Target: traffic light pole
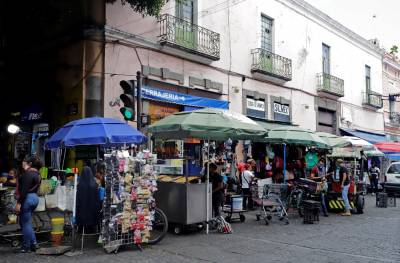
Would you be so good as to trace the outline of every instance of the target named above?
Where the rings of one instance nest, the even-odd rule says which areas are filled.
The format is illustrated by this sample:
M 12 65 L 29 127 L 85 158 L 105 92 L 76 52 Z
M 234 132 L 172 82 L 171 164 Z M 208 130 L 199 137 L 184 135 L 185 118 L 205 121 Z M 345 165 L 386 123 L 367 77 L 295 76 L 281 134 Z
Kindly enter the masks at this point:
M 139 70 L 137 73 L 137 110 L 137 130 L 139 130 L 140 131 L 142 127 L 142 122 L 141 118 L 142 112 L 142 101 L 141 97 L 142 79 L 141 73 Z

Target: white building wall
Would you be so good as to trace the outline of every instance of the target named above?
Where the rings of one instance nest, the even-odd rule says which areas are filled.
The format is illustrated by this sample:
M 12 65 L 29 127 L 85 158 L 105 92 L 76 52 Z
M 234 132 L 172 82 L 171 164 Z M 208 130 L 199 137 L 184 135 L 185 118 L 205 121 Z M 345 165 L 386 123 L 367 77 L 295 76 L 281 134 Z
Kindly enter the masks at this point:
M 345 96 L 339 100 L 344 102 L 341 114 L 351 116 L 351 127 L 374 131 L 383 131 L 384 127 L 382 110 L 374 111 L 362 107 L 362 93 L 365 89 L 365 65 L 370 65 L 372 90 L 382 94 L 382 66 L 380 54 L 371 47 L 368 47 L 360 37 L 336 28 L 320 14 L 307 11 L 302 6 L 309 7 L 300 0 L 250 0 L 244 1 L 234 0 L 230 1 L 220 0 L 199 0 L 198 13 L 198 24 L 220 34 L 221 44 L 220 60 L 204 65 L 154 51 L 150 51 L 139 47 L 137 48 L 142 64 L 154 67 L 166 67 L 179 73 L 185 74 L 185 85 L 187 86 L 189 75 L 215 80 L 224 84 L 224 98 L 231 101 L 230 109 L 242 112 L 241 89 L 254 90 L 276 96 L 281 96 L 292 101 L 292 121 L 304 128 L 316 130 L 316 114 L 313 101 L 317 95 L 316 84 L 316 74 L 322 72 L 322 42 L 331 47 L 331 74 L 344 80 Z M 251 74 L 251 50 L 260 47 L 261 39 L 261 13 L 274 19 L 274 53 L 292 59 L 293 79 L 282 86 L 256 80 Z M 123 6 L 117 1 L 114 5 L 107 4 L 107 25 L 156 43 L 160 31 L 156 18 L 146 17 L 136 14 L 127 6 Z M 133 74 L 140 69 L 140 64 L 132 45 L 128 47 L 109 43 L 106 48 L 106 71 Z M 115 117 L 119 116 L 118 107 L 110 107 L 106 104 L 120 94 L 119 79 L 126 79 L 126 76 L 106 76 L 105 113 Z M 163 13 L 175 14 L 175 1 L 169 1 L 163 9 Z M 231 88 L 235 86 L 240 88 L 238 93 L 234 93 Z M 245 76 L 246 80 L 243 83 L 240 76 Z M 271 116 L 269 104 L 268 111 Z

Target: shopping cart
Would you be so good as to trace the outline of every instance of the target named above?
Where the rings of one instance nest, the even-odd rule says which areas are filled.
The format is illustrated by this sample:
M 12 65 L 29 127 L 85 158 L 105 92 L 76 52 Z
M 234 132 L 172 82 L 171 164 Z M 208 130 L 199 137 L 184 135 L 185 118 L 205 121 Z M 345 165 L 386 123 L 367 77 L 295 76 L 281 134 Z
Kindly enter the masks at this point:
M 269 224 L 269 221 L 271 221 L 273 216 L 276 216 L 279 220 L 284 222 L 285 224 L 289 224 L 287 212 L 285 208 L 285 204 L 288 192 L 288 184 L 267 184 L 262 187 L 255 185 L 251 186 L 252 195 L 252 199 L 254 203 L 258 205 L 260 209 L 257 213 L 256 216 L 257 221 L 264 220 L 267 225 Z

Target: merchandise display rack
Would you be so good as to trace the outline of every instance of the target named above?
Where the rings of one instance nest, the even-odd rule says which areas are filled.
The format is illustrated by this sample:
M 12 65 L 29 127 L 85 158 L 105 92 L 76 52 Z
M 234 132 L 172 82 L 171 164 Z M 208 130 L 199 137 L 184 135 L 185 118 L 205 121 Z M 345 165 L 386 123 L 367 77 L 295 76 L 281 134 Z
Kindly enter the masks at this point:
M 113 252 L 117 253 L 120 246 L 130 245 L 134 245 L 141 249 L 141 245 L 149 242 L 150 234 L 155 214 L 155 200 L 152 193 L 156 191 L 156 176 L 153 167 L 153 160 L 151 154 L 147 152 L 143 153 L 138 153 L 137 157 L 123 157 L 121 152 L 114 151 L 110 154 L 105 156 L 106 167 L 105 186 L 105 196 L 103 204 L 102 239 L 103 247 L 107 253 Z

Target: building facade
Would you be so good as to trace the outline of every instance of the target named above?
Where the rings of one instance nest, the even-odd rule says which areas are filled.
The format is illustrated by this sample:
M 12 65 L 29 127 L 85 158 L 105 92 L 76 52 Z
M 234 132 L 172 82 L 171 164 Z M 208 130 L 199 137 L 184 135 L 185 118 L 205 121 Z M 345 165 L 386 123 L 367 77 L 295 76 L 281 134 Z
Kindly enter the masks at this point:
M 382 104 L 382 50 L 302 0 L 228 1 L 219 4 L 209 0 L 189 0 L 183 3 L 168 1 L 159 18 L 145 17 L 118 3 L 106 5 L 104 84 L 104 116 L 120 118 L 118 99 L 121 89 L 119 85 L 120 80 L 134 79 L 137 71 L 144 73 L 145 92 L 158 92 L 159 97 L 144 97 L 143 112 L 150 114 L 153 121 L 173 112 L 197 107 L 201 105 L 165 100 L 173 94 L 184 94 L 190 97 L 229 102 L 229 109 L 260 119 L 292 123 L 303 128 L 339 134 L 355 131 L 383 134 L 384 130 Z
M 383 94 L 385 99 L 383 105 L 384 105 L 385 127 L 385 131 L 388 140 L 395 141 L 400 141 L 400 105 L 399 101 L 400 93 L 400 62 L 396 56 L 391 54 L 385 54 L 383 61 Z

